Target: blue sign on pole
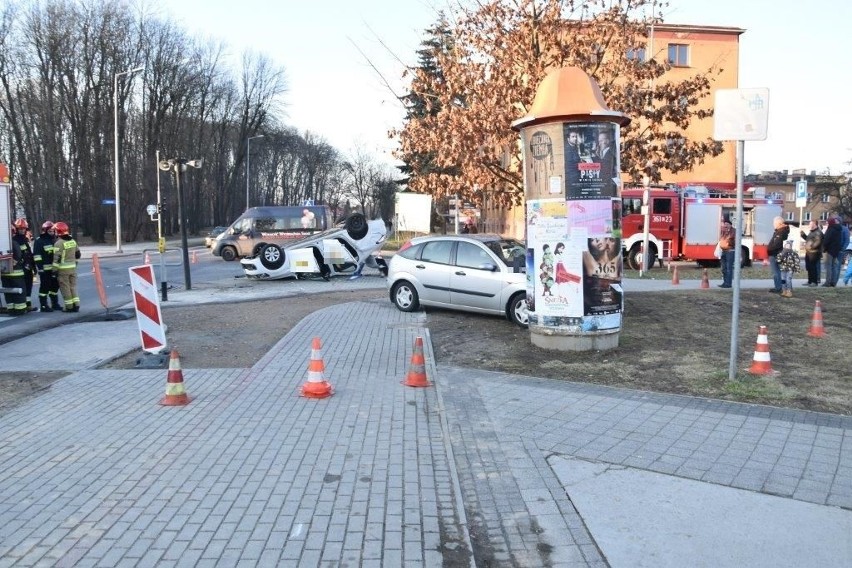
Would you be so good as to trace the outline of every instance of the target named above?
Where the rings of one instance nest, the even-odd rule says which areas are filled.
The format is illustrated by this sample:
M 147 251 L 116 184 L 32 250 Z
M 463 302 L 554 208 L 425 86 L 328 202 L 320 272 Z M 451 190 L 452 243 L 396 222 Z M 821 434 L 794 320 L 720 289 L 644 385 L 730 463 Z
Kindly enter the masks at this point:
M 807 182 L 803 180 L 796 183 L 796 207 L 802 208 L 806 206 L 807 202 Z
M 115 205 L 116 202 L 115 199 L 103 199 L 102 201 L 102 205 Z

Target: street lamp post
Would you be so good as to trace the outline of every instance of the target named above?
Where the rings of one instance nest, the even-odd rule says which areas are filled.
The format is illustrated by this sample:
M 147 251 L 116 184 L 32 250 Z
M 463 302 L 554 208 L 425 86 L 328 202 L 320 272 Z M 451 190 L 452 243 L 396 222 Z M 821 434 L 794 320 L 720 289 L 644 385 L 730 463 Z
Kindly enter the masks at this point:
M 118 81 L 119 77 L 140 71 L 145 68 L 142 66 L 114 74 L 114 91 L 113 95 L 114 101 L 114 151 L 115 201 L 116 223 L 115 229 L 116 239 L 116 252 L 121 253 L 121 235 L 122 231 L 121 226 L 120 191 L 119 172 L 120 168 L 119 163 L 119 126 L 118 119 L 119 115 L 118 106 Z
M 250 176 L 250 144 L 251 140 L 266 137 L 262 134 L 247 138 L 247 156 L 246 179 L 246 209 L 250 208 L 249 207 L 249 198 Z
M 174 175 L 178 205 L 178 215 L 180 220 L 183 262 L 185 281 L 185 290 L 191 290 L 191 279 L 189 263 L 187 228 L 187 217 L 184 203 L 182 183 L 182 176 L 188 167 L 199 169 L 202 167 L 203 160 L 199 159 L 193 160 L 187 160 L 183 158 L 173 158 L 166 160 L 161 160 L 158 165 L 160 170 L 165 171 L 171 171 Z

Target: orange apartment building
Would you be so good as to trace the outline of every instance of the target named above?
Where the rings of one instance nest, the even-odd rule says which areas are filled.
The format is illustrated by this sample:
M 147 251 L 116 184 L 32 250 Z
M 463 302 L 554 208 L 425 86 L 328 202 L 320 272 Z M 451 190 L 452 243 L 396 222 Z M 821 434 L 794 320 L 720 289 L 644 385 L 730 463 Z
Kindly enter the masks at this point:
M 712 108 L 716 89 L 738 89 L 739 67 L 739 38 L 746 31 L 740 28 L 673 24 L 660 24 L 649 29 L 646 52 L 638 53 L 638 57 L 652 57 L 657 60 L 668 59 L 672 67 L 665 77 L 675 80 L 684 80 L 697 73 L 703 73 L 714 67 L 722 70 L 714 78 L 710 94 L 701 103 L 707 109 Z M 736 155 L 734 142 L 725 142 L 724 152 L 716 157 L 708 157 L 703 164 L 697 164 L 691 172 L 665 173 L 662 182 L 698 181 L 736 182 Z M 525 225 L 523 206 L 505 210 L 489 207 L 488 202 L 482 204 L 483 211 L 481 220 L 482 230 L 524 239 Z M 714 126 L 712 118 L 693 121 L 684 136 L 690 139 L 712 138 Z

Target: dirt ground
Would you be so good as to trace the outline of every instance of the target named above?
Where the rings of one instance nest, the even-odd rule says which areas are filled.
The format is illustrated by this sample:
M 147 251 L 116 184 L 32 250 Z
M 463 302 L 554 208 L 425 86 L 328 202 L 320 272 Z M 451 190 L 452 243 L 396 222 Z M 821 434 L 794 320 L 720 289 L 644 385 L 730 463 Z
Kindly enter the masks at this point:
M 619 348 L 610 351 L 577 353 L 545 350 L 531 346 L 529 332 L 516 327 L 504 319 L 440 310 L 427 310 L 429 327 L 437 363 L 517 374 L 704 397 L 852 415 L 852 368 L 849 351 L 852 346 L 852 288 L 798 288 L 793 299 L 785 299 L 764 289 L 741 291 L 737 379 L 728 381 L 732 293 L 720 289 L 627 294 Z M 200 305 L 165 309 L 170 344 L 180 352 L 183 368 L 249 368 L 297 322 L 314 310 L 337 303 L 361 300 L 388 301 L 384 289 L 318 295 L 301 307 L 289 302 L 285 311 L 280 300 L 263 300 L 231 305 Z M 40 374 L 29 381 L 0 376 L 0 411 L 39 392 L 62 374 Z M 753 358 L 759 325 L 767 325 L 773 375 L 755 377 L 747 372 Z M 809 337 L 816 299 L 821 300 L 825 338 Z M 141 352 L 134 352 L 109 363 L 103 368 L 134 368 Z M 241 329 L 236 345 L 231 331 L 226 345 L 222 335 L 232 329 Z

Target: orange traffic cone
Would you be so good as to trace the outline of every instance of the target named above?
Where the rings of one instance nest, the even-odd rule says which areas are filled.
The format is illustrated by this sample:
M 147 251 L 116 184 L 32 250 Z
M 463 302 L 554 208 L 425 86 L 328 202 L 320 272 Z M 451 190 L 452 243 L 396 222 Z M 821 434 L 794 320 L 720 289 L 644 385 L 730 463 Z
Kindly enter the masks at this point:
M 151 261 L 149 253 L 146 252 L 144 256 L 144 264 L 148 265 L 151 264 Z
M 675 265 L 672 269 L 672 277 L 671 284 L 675 285 L 679 285 L 680 284 L 678 272 L 678 267 Z
M 198 263 L 197 251 L 193 250 L 192 253 L 191 259 L 191 263 L 196 264 Z
M 177 350 L 172 350 L 170 355 L 169 368 L 167 378 L 166 395 L 160 402 L 161 405 L 170 406 L 177 406 L 189 404 L 190 399 L 185 390 L 179 356 Z
M 308 369 L 307 382 L 302 385 L 301 392 L 302 396 L 310 398 L 324 398 L 333 394 L 333 387 L 324 379 L 324 363 L 320 352 L 321 348 L 320 337 L 314 337 L 312 341 L 311 352 L 311 358 L 309 362 Z
M 752 363 L 748 372 L 752 374 L 772 374 L 771 360 L 766 326 L 759 326 L 759 331 Z
M 700 288 L 705 289 L 709 288 L 710 286 L 707 269 L 705 269 L 707 268 L 703 269 L 702 277 L 700 285 Z
M 411 387 L 428 387 L 432 385 L 427 379 L 425 371 L 425 361 L 423 351 L 423 341 L 422 337 L 416 337 L 414 345 L 414 350 L 411 358 L 409 370 L 403 385 Z
M 826 335 L 823 323 L 822 310 L 820 301 L 816 300 L 810 328 L 808 332 L 809 336 L 821 338 Z

